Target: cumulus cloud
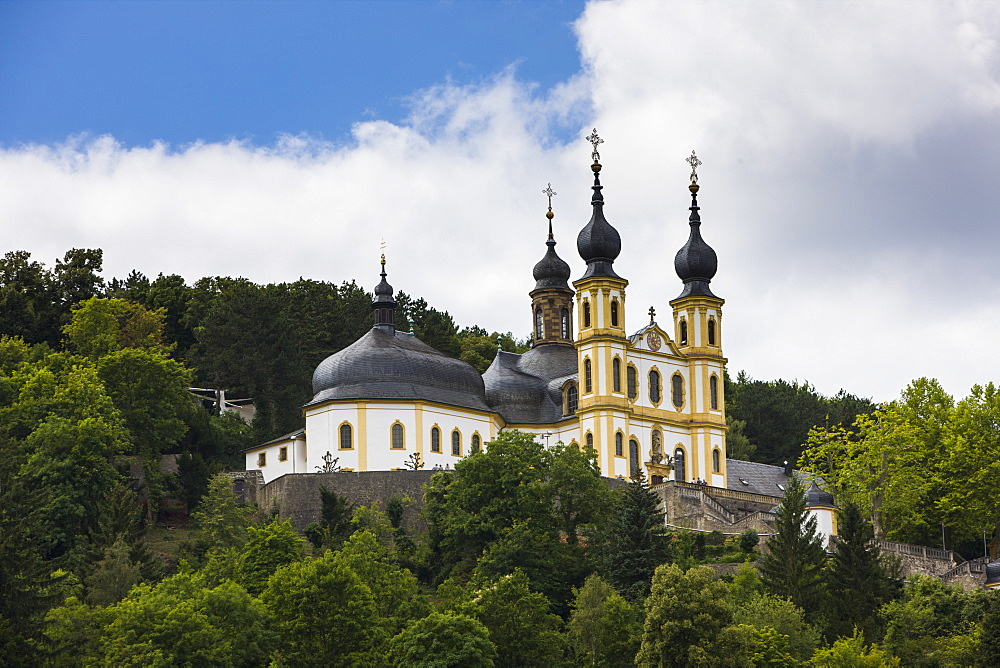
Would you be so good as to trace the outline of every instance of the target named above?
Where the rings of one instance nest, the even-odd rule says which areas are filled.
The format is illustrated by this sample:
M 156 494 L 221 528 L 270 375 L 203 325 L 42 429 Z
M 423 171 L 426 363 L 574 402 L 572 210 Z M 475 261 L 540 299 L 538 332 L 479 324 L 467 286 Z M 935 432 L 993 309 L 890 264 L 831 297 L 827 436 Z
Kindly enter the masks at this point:
M 703 233 L 720 255 L 716 292 L 726 298 L 725 345 L 731 369 L 746 369 L 753 377 L 809 380 L 825 393 L 847 390 L 886 401 L 919 375 L 937 376 L 955 394 L 1000 375 L 995 333 L 1000 325 L 1000 280 L 996 273 L 997 230 L 1000 110 L 1000 7 L 991 3 L 702 3 L 609 1 L 591 3 L 575 25 L 581 56 L 580 74 L 548 91 L 519 79 L 512 68 L 474 86 L 443 83 L 414 93 L 407 122 L 359 121 L 346 145 L 301 135 L 283 136 L 267 147 L 244 142 L 124 146 L 111 137 L 75 137 L 59 145 L 6 148 L 0 154 L 0 211 L 10 248 L 24 248 L 48 263 L 71 247 L 103 247 L 108 275 L 182 273 L 190 282 L 204 275 L 242 275 L 261 282 L 307 277 L 337 282 L 355 277 L 369 289 L 376 279 L 379 241 L 385 237 L 392 285 L 453 313 L 459 323 L 524 334 L 530 329 L 530 269 L 545 249 L 545 183 L 555 188 L 557 250 L 582 275 L 574 237 L 589 218 L 589 147 L 581 139 L 595 124 L 607 141 L 601 148 L 608 217 L 624 236 L 618 272 L 630 279 L 627 324 L 638 329 L 653 304 L 665 323 L 680 286 L 672 269 L 673 254 L 687 236 L 686 155 L 696 148 L 701 156 Z M 562 143 L 567 127 L 580 139 Z

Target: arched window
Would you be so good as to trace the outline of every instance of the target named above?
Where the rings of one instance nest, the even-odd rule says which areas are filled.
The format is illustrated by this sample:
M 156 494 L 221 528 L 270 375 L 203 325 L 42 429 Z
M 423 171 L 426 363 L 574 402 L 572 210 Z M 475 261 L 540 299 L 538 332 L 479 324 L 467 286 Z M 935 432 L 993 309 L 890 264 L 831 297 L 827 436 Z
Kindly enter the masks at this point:
M 431 429 L 431 452 L 441 452 L 441 438 L 440 429 L 436 426 Z
M 570 384 L 566 391 L 567 400 L 566 403 L 566 414 L 569 415 L 575 414 L 578 404 L 578 391 L 575 384 Z
M 570 339 L 570 333 L 569 310 L 565 308 L 561 310 L 561 330 L 562 338 L 566 339 Z
M 713 451 L 713 473 L 721 473 L 721 455 L 720 450 L 716 448 Z
M 678 448 L 675 450 L 674 461 L 675 480 L 679 481 L 686 482 L 687 478 L 685 466 L 685 456 L 682 448 Z
M 541 308 L 537 308 L 535 312 L 535 335 L 536 339 L 542 339 L 544 334 L 543 319 L 543 313 Z
M 716 345 L 716 324 L 714 318 L 710 318 L 707 323 L 708 345 Z
M 613 386 L 613 392 L 621 392 L 621 358 L 615 357 L 612 364 Z
M 652 403 L 657 404 L 661 401 L 661 395 L 660 374 L 655 370 L 651 370 L 649 373 L 649 398 Z
M 391 430 L 391 449 L 404 449 L 405 446 L 404 441 L 404 433 L 403 426 L 398 423 L 392 425 Z
M 616 456 L 621 457 L 623 456 L 623 436 L 621 432 L 617 432 L 615 435 L 615 452 Z
M 638 392 L 637 369 L 633 366 L 627 366 L 627 383 L 628 397 L 633 400 L 637 399 Z
M 452 445 L 452 456 L 461 456 L 461 436 L 459 430 L 454 430 L 451 435 Z
M 680 345 L 687 345 L 688 341 L 688 332 L 686 320 L 682 319 L 679 324 L 680 332 Z
M 672 389 L 672 402 L 675 407 L 680 408 L 684 405 L 684 394 L 683 379 L 680 374 L 674 374 L 671 379 Z
M 634 439 L 630 439 L 629 444 L 629 469 L 631 478 L 636 479 L 639 477 L 639 445 L 638 441 Z
M 715 374 L 710 377 L 710 406 L 712 410 L 718 410 L 719 403 L 718 398 L 718 378 Z
M 593 386 L 592 369 L 592 365 L 591 361 L 588 357 L 584 362 L 585 378 L 585 393 L 591 393 Z
M 471 441 L 471 452 L 476 453 L 481 451 L 481 438 L 479 434 L 473 434 Z
M 352 449 L 353 447 L 352 428 L 350 424 L 345 423 L 340 426 L 340 449 L 345 450 Z
M 618 326 L 619 321 L 618 304 L 618 300 L 611 300 L 610 308 L 611 326 Z
M 585 440 L 587 449 L 594 449 L 594 438 L 592 433 L 588 432 Z
M 584 327 L 591 327 L 591 314 L 590 305 L 588 301 L 584 301 L 583 305 Z

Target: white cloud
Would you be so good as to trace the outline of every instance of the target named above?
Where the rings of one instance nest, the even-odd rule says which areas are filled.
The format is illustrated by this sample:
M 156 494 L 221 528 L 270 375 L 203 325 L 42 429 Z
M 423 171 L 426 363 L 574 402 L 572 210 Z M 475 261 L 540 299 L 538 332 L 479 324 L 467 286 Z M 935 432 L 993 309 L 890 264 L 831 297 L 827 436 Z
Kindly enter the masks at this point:
M 595 124 L 607 141 L 601 148 L 608 217 L 624 236 L 617 268 L 630 280 L 628 325 L 639 328 L 651 303 L 664 322 L 679 288 L 671 260 L 687 235 L 686 157 L 694 147 L 703 158 L 701 200 L 705 238 L 719 251 L 720 271 L 713 285 L 726 300 L 725 343 L 732 370 L 745 369 L 754 377 L 807 379 L 827 394 L 843 388 L 881 400 L 892 398 L 913 376 L 937 376 L 955 394 L 1000 376 L 995 332 L 1000 328 L 1000 281 L 994 268 L 1000 196 L 990 176 L 1000 164 L 1000 51 L 1000 5 L 989 3 L 863 3 L 601 2 L 591 4 L 576 25 L 583 60 L 580 74 L 552 90 L 540 90 L 508 71 L 472 87 L 445 83 L 413 94 L 411 119 L 399 126 L 377 119 L 356 124 L 351 145 L 336 145 L 306 136 L 282 136 L 270 147 L 246 143 L 122 146 L 109 137 L 70 138 L 63 145 L 10 148 L 0 151 L 0 216 L 9 249 L 25 248 L 47 264 L 71 247 L 104 247 L 106 275 L 181 273 L 189 282 L 205 275 L 243 275 L 260 282 L 309 278 L 375 284 L 380 238 L 388 241 L 389 277 L 395 287 L 452 312 L 459 323 L 527 333 L 531 267 L 545 249 L 545 183 L 554 185 L 558 251 L 581 274 L 574 236 L 589 218 L 589 147 L 581 140 L 563 146 L 553 129 L 578 125 L 580 138 Z

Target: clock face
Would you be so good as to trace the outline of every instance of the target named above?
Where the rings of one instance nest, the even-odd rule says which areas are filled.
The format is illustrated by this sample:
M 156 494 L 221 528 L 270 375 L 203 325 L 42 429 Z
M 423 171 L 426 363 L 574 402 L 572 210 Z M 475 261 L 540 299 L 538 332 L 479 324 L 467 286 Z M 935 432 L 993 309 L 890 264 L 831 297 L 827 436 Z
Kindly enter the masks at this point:
M 660 349 L 662 341 L 660 336 L 655 332 L 649 332 L 646 337 L 646 341 L 650 349 L 654 351 L 658 351 Z

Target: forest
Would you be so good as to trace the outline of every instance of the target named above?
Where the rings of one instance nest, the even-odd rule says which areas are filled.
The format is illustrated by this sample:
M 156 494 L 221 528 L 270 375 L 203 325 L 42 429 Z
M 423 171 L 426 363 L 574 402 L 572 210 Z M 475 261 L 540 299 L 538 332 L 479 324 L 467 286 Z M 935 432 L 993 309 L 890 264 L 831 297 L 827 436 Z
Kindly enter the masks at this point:
M 753 380 L 741 373 L 726 383 L 729 456 L 771 463 L 790 461 L 825 480 L 841 507 L 837 549 L 827 554 L 806 511 L 802 485 L 789 484 L 774 535 L 666 532 L 655 496 L 642 479 L 612 489 L 599 477 L 594 454 L 560 445 L 546 449 L 529 436 L 509 431 L 447 472 L 435 473 L 422 498 L 425 529 L 403 529 L 402 510 L 417 499 L 391 498 L 384 506 L 358 507 L 329 491 L 321 493 L 322 519 L 301 536 L 270 510 L 238 504 L 224 471 L 242 468 L 241 450 L 302 425 L 297 407 L 309 399 L 311 368 L 370 328 L 370 294 L 354 282 L 257 285 L 242 278 L 203 278 L 190 285 L 177 275 L 103 280 L 101 250 L 73 249 L 50 269 L 18 250 L 0 261 L 0 665 L 366 665 L 489 666 L 576 665 L 709 666 L 1000 665 L 1000 596 L 983 591 L 965 592 L 928 577 L 901 581 L 898 565 L 869 542 L 876 536 L 957 550 L 968 558 L 980 555 L 1000 516 L 1000 399 L 990 383 L 955 401 L 932 379 L 916 379 L 895 401 L 879 406 L 845 392 L 825 398 L 807 383 Z M 456 325 L 449 314 L 399 292 L 398 327 L 484 370 L 498 349 L 524 351 L 527 339 Z M 253 425 L 196 404 L 187 389 L 195 384 L 253 398 L 258 409 Z M 179 455 L 176 475 L 159 470 L 162 454 Z

